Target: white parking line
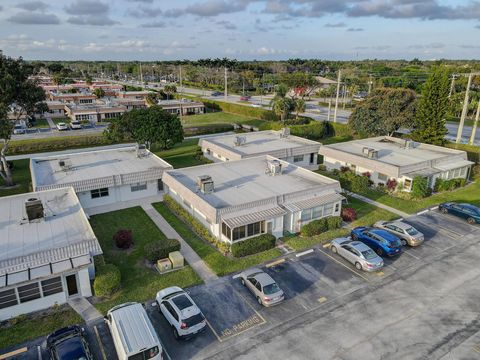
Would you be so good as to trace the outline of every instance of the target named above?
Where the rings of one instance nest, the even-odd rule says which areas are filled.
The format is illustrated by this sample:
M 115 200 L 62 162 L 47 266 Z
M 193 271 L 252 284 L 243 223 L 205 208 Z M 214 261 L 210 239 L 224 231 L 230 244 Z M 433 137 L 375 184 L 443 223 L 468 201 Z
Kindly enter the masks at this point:
M 404 253 L 416 259 L 416 260 L 420 260 L 420 258 L 412 254 L 407 250 L 406 250 L 402 253 Z
M 398 271 L 398 269 L 394 266 L 393 265 L 384 263 L 384 266 L 390 267 L 394 269 L 396 271 Z
M 324 251 L 320 249 L 317 250 L 319 251 L 333 260 L 344 267 L 349 270 L 355 274 L 359 276 L 368 282 L 370 282 L 370 280 L 369 279 L 358 272 L 352 269 L 348 266 L 333 257 Z
M 296 254 L 296 257 L 300 257 L 311 253 L 314 252 L 314 249 L 311 249 L 304 251 Z

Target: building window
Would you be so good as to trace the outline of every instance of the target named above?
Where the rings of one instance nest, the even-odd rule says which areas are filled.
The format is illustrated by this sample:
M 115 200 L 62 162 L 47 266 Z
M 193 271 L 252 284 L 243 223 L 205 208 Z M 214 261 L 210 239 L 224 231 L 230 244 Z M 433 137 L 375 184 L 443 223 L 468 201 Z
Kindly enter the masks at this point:
M 42 290 L 43 296 L 47 296 L 63 292 L 63 289 L 61 277 L 54 277 L 56 278 L 52 278 L 45 280 L 41 281 Z
M 231 230 L 229 226 L 222 222 L 222 234 L 229 239 L 231 239 Z
M 454 178 L 458 178 L 459 177 L 461 173 L 461 170 L 462 169 L 458 168 L 454 170 Z
M 233 229 L 232 235 L 233 235 L 232 239 L 233 241 L 248 237 L 249 237 L 265 233 L 265 222 L 263 221 L 262 221 L 254 223 L 238 227 Z M 223 232 L 223 225 L 222 227 L 222 234 Z M 228 237 L 228 236 L 224 234 L 224 235 Z
M 99 189 L 91 190 L 91 197 L 92 199 L 104 197 L 108 197 L 109 195 L 109 189 L 107 188 L 103 188 Z
M 293 159 L 295 163 L 296 162 L 302 162 L 304 159 L 304 155 L 295 155 Z
M 412 184 L 412 180 L 410 179 L 405 179 L 404 184 L 404 188 L 409 189 L 411 189 Z
M 301 217 L 301 221 L 303 222 L 308 221 L 312 219 L 312 209 L 304 209 L 306 210 L 302 210 Z
M 338 212 L 340 208 L 340 204 L 338 203 L 336 203 L 335 206 L 335 213 L 337 213 Z
M 314 156 L 315 154 L 314 153 L 310 153 L 310 164 L 313 164 L 314 162 Z
M 37 283 L 27 284 L 29 285 L 20 286 L 17 288 L 19 296 L 20 302 L 21 303 L 27 302 L 30 301 L 37 299 L 41 297 L 40 292 L 39 284 L 36 282 Z
M 147 190 L 147 184 L 145 181 L 144 183 L 140 183 L 132 184 L 131 187 L 131 192 L 135 192 L 140 191 Z
M 158 179 L 157 183 L 158 191 L 163 191 L 164 189 L 164 185 L 162 179 Z
M 12 306 L 18 305 L 18 301 L 16 296 L 15 289 L 8 289 L 10 290 L 1 291 L 0 294 L 0 309 L 6 308 Z
M 322 217 L 323 215 L 323 207 L 321 206 L 317 206 L 312 209 L 312 219 L 318 219 Z
M 384 181 L 385 183 L 388 179 L 388 176 L 384 174 L 380 173 L 378 173 L 378 180 L 380 181 Z
M 466 177 L 467 171 L 467 167 L 463 167 L 462 169 L 461 167 L 461 171 L 460 175 L 463 177 Z
M 334 207 L 334 204 L 333 203 L 329 203 L 325 205 L 324 210 L 324 216 L 327 216 L 332 215 Z
M 105 119 L 112 119 L 117 117 L 121 115 L 121 113 L 105 113 L 104 116 Z

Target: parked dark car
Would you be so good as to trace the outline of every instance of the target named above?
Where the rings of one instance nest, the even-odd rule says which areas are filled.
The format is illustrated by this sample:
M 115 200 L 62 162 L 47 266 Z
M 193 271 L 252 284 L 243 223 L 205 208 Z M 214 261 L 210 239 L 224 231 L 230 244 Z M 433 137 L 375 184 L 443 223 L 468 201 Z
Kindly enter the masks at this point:
M 214 93 L 213 91 L 211 95 L 214 96 L 223 96 L 224 94 L 223 92 L 215 91 Z
M 392 256 L 399 255 L 402 251 L 402 245 L 400 239 L 396 236 L 392 234 L 385 230 L 378 229 L 370 227 L 357 227 L 352 230 L 351 235 L 353 240 L 361 241 L 372 249 L 380 256 L 385 256 L 383 255 Z
M 439 209 L 442 213 L 447 214 L 447 213 L 464 219 L 470 224 L 476 224 L 474 223 L 480 224 L 480 208 L 470 204 L 464 203 L 446 202 L 448 203 L 443 203 L 439 205 Z
M 89 346 L 84 335 L 84 329 L 76 325 L 71 326 L 60 329 L 51 334 L 47 338 L 47 348 L 52 360 L 93 360 Z

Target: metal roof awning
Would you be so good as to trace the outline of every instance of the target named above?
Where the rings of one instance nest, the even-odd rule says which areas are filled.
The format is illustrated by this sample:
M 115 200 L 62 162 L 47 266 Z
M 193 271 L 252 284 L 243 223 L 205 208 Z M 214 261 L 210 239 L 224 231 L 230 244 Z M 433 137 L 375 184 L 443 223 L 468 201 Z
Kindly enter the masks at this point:
M 222 221 L 232 229 L 241 226 L 246 225 L 260 221 L 270 219 L 276 217 L 286 215 L 287 211 L 279 206 L 276 206 L 271 208 L 243 215 L 228 214 L 232 216 L 226 217 L 222 215 Z
M 467 160 L 456 160 L 458 161 L 454 161 L 446 163 L 439 164 L 434 166 L 437 169 L 444 171 L 448 170 L 455 169 L 467 166 L 470 166 L 474 164 L 474 162 Z
M 404 174 L 404 176 L 412 177 L 413 178 L 415 176 L 429 176 L 434 175 L 441 172 L 439 169 L 431 168 L 423 168 L 425 169 L 421 169 L 409 172 Z
M 343 196 L 337 193 L 332 193 L 316 197 L 285 205 L 285 207 L 291 211 L 298 211 L 313 208 L 317 206 L 324 205 L 329 203 L 333 203 L 338 201 L 342 201 L 344 198 Z

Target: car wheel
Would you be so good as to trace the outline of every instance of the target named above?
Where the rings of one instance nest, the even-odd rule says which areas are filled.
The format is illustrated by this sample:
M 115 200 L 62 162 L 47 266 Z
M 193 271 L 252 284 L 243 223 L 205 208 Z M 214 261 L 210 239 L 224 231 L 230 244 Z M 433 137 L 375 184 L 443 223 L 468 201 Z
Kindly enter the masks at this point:
M 242 277 L 241 282 L 243 286 L 246 286 L 245 281 Z
M 375 252 L 378 254 L 376 255 L 382 256 L 383 254 L 383 250 L 379 248 L 377 248 Z
M 357 263 L 356 261 L 355 266 L 358 270 L 362 270 L 363 269 L 361 264 L 358 262 Z
M 401 242 L 402 246 L 406 246 L 408 244 L 406 240 L 405 239 L 401 239 Z
M 334 254 L 338 254 L 336 253 L 338 252 L 336 247 L 334 245 L 333 247 L 332 245 L 331 250 Z
M 475 224 L 475 219 L 471 217 L 469 217 L 468 219 L 467 217 L 467 222 L 472 225 Z
M 441 208 L 441 212 L 444 214 L 447 214 L 448 213 L 448 209 L 444 208 Z
M 173 334 L 176 340 L 177 338 L 177 341 L 180 337 L 176 328 L 173 328 Z
M 260 297 L 257 297 L 257 302 L 261 305 L 263 305 L 262 301 Z

